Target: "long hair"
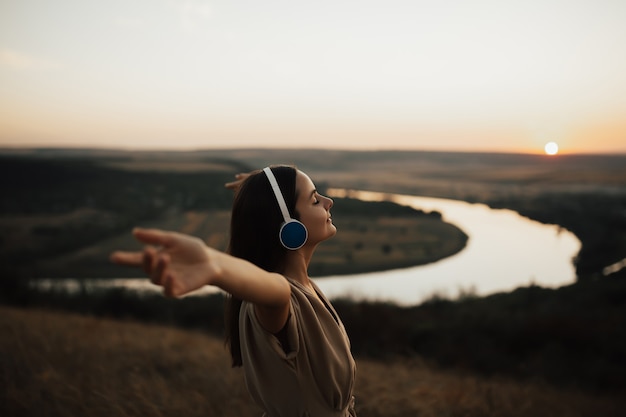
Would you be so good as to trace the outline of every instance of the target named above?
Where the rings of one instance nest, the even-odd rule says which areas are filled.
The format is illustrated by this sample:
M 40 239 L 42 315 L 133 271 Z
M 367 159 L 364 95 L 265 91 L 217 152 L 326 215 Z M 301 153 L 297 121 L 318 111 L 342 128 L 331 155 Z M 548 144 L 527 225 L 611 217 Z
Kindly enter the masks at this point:
M 233 256 L 244 259 L 269 272 L 279 272 L 283 270 L 287 251 L 280 242 L 279 237 L 280 226 L 284 220 L 269 181 L 263 171 L 255 171 L 240 186 L 235 195 L 231 214 L 230 237 L 228 252 Z M 226 342 L 231 354 L 233 367 L 241 366 L 242 362 L 239 332 L 239 315 L 242 301 L 228 294 L 225 311 Z M 271 169 L 278 183 L 291 216 L 296 219 L 295 204 L 297 199 L 296 188 L 296 168 L 292 166 L 272 166 Z

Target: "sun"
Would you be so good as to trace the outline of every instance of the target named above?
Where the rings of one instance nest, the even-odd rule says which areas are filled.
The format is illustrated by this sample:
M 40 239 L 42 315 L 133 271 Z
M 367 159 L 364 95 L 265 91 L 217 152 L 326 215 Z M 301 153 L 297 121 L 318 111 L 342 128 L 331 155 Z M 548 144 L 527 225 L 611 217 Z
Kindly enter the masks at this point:
M 553 142 L 548 142 L 547 144 L 546 142 L 544 149 L 546 154 L 549 155 L 556 155 L 558 152 L 559 148 L 557 143 Z

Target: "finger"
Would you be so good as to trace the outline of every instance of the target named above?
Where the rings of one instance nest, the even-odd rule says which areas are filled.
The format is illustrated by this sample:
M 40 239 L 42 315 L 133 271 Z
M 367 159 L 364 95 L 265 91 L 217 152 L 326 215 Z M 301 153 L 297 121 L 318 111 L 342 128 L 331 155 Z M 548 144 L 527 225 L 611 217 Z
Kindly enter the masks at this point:
M 236 180 L 225 184 L 225 187 L 229 189 L 236 190 L 243 182 L 245 180 L 252 174 L 250 173 L 239 173 L 235 175 Z
M 244 180 L 243 174 L 238 174 L 234 177 L 236 177 L 236 180 L 235 181 L 227 182 L 225 185 L 226 188 L 231 189 L 235 189 L 239 187 L 243 181 L 243 178 Z
M 114 263 L 127 266 L 137 267 L 141 267 L 143 264 L 143 252 L 136 252 L 114 251 L 110 256 L 110 260 Z
M 155 284 L 159 285 L 163 285 L 164 281 L 164 275 L 169 265 L 170 259 L 168 255 L 162 254 L 158 256 L 155 267 L 153 270 L 151 276 L 151 281 Z
M 163 283 L 163 287 L 164 295 L 167 297 L 173 297 L 172 287 L 172 283 L 173 279 L 170 275 L 168 275 L 164 277 Z
M 168 247 L 172 245 L 174 234 L 171 232 L 164 231 L 159 229 L 153 229 L 135 228 L 133 230 L 133 234 L 136 239 L 144 243 L 153 245 L 160 246 Z
M 182 291 L 179 287 L 178 283 L 174 276 L 170 274 L 166 274 L 163 279 L 164 295 L 168 297 L 175 298 L 181 295 Z
M 225 188 L 230 189 L 235 189 L 240 183 L 240 181 L 232 181 L 234 182 L 229 182 L 225 184 Z
M 149 247 L 144 249 L 143 253 L 142 266 L 143 269 L 146 274 L 151 277 L 153 272 L 156 268 L 156 264 L 157 254 L 155 249 Z

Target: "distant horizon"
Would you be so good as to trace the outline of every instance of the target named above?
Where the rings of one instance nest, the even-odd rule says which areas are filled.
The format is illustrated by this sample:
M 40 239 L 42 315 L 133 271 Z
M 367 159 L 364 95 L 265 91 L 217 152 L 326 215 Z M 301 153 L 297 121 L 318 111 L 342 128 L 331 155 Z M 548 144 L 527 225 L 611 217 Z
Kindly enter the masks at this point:
M 275 151 L 328 151 L 361 153 L 384 152 L 447 153 L 492 154 L 531 155 L 537 155 L 557 159 L 561 156 L 587 155 L 594 156 L 626 156 L 626 150 L 599 152 L 584 151 L 572 152 L 560 152 L 556 155 L 547 155 L 543 152 L 483 149 L 453 149 L 431 148 L 345 148 L 270 146 L 247 146 L 235 147 L 221 146 L 190 148 L 128 147 L 93 146 L 49 146 L 27 145 L 8 145 L 0 144 L 0 152 L 7 151 L 76 151 L 109 152 L 149 153 L 153 152 L 158 153 L 185 153 L 219 151 Z

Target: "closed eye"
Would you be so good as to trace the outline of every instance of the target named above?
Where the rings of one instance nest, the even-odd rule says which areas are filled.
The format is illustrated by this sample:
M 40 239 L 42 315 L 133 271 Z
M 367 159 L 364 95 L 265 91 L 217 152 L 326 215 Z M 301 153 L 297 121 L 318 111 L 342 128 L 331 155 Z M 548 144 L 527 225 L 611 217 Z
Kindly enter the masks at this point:
M 318 194 L 316 189 L 315 189 L 311 192 L 310 197 L 314 198 L 313 199 L 313 204 L 315 205 L 319 203 L 319 199 L 317 198 Z

